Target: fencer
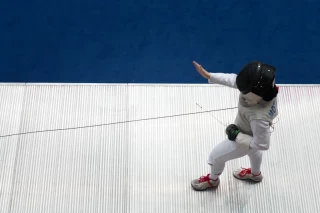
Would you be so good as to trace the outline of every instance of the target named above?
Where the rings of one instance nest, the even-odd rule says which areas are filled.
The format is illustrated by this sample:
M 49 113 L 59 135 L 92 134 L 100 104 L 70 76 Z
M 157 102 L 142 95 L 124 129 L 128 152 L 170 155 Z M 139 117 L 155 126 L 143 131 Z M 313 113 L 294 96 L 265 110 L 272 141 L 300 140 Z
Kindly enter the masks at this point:
M 191 181 L 191 186 L 196 190 L 204 190 L 218 186 L 220 182 L 220 176 L 224 170 L 227 161 L 245 156 L 248 156 L 250 161 L 250 168 L 240 168 L 233 171 L 233 176 L 241 180 L 249 180 L 258 182 L 262 181 L 263 177 L 261 169 L 263 151 L 269 150 L 271 133 L 270 128 L 274 119 L 278 115 L 277 100 L 278 88 L 275 83 L 275 76 L 276 70 L 274 66 L 258 61 L 249 62 L 242 68 L 238 74 L 230 73 L 211 73 L 205 70 L 201 65 L 194 61 L 193 63 L 196 69 L 203 77 L 207 79 L 209 84 L 218 84 L 230 87 L 239 90 L 238 112 L 234 124 L 228 125 L 225 131 L 227 138 L 213 148 L 209 155 L 207 162 L 210 167 L 210 173 L 206 175 Z

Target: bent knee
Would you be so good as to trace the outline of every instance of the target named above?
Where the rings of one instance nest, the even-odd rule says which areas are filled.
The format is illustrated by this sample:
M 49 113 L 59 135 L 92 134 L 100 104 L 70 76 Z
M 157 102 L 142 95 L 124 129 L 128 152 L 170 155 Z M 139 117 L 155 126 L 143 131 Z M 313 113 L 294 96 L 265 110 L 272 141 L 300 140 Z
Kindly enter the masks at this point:
M 213 155 L 213 156 L 210 155 L 208 160 L 207 163 L 211 166 L 217 165 L 218 164 L 222 164 L 226 162 L 224 161 L 220 158 Z

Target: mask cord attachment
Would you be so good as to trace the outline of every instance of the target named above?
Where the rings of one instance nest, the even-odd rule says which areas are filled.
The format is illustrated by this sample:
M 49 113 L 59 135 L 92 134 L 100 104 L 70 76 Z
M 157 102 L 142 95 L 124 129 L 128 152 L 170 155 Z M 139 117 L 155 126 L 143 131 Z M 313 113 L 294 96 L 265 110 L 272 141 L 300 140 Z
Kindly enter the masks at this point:
M 274 124 L 278 123 L 279 122 L 279 118 L 277 116 L 277 119 L 278 121 L 274 123 L 273 123 L 269 126 L 271 127 L 273 131 L 269 132 L 272 133 L 274 130 Z

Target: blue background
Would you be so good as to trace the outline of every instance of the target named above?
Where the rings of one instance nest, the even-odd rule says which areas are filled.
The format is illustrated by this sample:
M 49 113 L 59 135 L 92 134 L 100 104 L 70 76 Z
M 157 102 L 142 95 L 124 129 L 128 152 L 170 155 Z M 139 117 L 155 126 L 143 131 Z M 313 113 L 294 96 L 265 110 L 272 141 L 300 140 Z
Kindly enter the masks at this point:
M 313 0 L 297 1 L 293 0 L 245 1 L 226 0 L 222 1 L 210 0 L 185 1 L 157 0 L 146 1 L 122 0 L 117 1 L 95 0 L 87 1 L 83 0 L 25 1 L 12 1 L 6 0 L 1 2 L 0 13 L 0 66 L 1 82 L 54 82 L 97 83 L 206 83 L 207 81 L 200 76 L 194 68 L 192 62 L 194 60 L 203 65 L 209 72 L 220 72 L 237 73 L 247 61 L 258 60 L 277 66 L 277 83 L 319 83 L 320 23 L 320 1 Z

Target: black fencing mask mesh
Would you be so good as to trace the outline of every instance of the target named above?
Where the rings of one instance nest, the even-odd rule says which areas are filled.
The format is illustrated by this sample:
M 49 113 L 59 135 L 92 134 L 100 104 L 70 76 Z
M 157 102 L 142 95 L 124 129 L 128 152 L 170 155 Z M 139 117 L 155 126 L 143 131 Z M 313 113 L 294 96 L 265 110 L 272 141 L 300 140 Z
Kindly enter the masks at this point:
M 266 101 L 271 101 L 276 95 L 277 97 L 278 90 L 275 84 L 275 67 L 258 61 L 247 63 L 239 73 L 237 77 L 236 82 L 238 88 L 241 93 L 246 94 L 251 92 L 261 97 Z

